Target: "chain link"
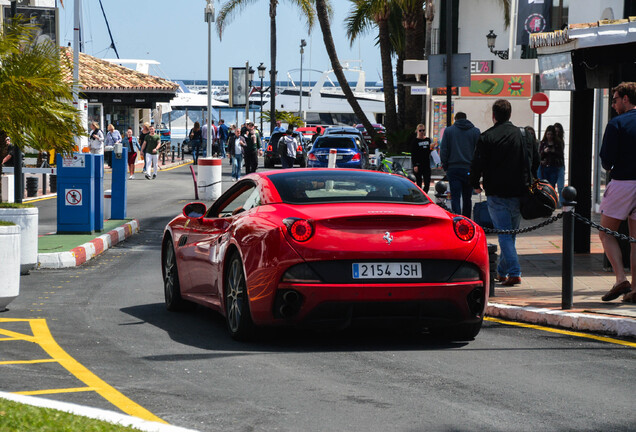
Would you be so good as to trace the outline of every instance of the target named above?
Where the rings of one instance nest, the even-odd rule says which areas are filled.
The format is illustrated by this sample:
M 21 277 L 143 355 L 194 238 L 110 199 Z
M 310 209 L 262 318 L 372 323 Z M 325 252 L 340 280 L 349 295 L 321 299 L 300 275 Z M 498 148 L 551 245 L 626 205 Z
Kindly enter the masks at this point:
M 616 238 L 619 240 L 627 241 L 631 243 L 636 243 L 636 239 L 626 235 L 616 232 L 597 224 L 590 220 L 580 215 L 573 211 L 572 210 L 573 217 L 581 222 Z
M 560 213 L 546 220 L 539 223 L 539 224 L 523 228 L 512 230 L 505 230 L 493 229 L 485 227 L 483 229 L 485 233 L 499 234 L 512 235 L 521 234 L 533 231 L 546 226 L 554 222 L 563 217 L 563 213 Z

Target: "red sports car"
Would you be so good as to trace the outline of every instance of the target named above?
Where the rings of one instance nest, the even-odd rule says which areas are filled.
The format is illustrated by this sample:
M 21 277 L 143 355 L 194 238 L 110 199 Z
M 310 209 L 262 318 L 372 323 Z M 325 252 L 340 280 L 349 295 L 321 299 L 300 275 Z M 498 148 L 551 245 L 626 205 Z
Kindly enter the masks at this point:
M 401 176 L 373 171 L 342 169 L 295 169 L 254 173 L 237 182 L 209 207 L 199 202 L 190 203 L 166 226 L 162 244 L 162 267 L 167 310 L 179 310 L 195 303 L 217 310 L 225 316 L 230 334 L 237 339 L 249 338 L 257 326 L 284 325 L 303 325 L 341 328 L 353 324 L 372 321 L 387 325 L 404 324 L 414 329 L 437 333 L 454 340 L 471 339 L 480 331 L 489 290 L 489 260 L 485 235 L 482 229 L 470 220 L 450 213 L 437 206 L 411 181 Z

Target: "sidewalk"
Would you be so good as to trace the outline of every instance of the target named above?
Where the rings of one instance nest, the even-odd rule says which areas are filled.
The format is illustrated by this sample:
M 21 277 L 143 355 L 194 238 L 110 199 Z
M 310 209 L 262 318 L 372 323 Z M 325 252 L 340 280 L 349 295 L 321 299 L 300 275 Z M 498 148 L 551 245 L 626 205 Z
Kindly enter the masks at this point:
M 598 231 L 592 228 L 591 233 L 590 254 L 574 254 L 573 309 L 565 311 L 561 309 L 562 291 L 562 219 L 558 221 L 540 229 L 517 236 L 517 249 L 522 270 L 522 284 L 511 287 L 505 287 L 497 283 L 495 289 L 495 296 L 490 297 L 487 315 L 504 319 L 577 330 L 604 333 L 620 336 L 636 337 L 636 304 L 621 302 L 622 296 L 611 302 L 601 302 L 601 298 L 615 283 L 614 273 L 603 270 L 603 250 L 598 235 Z M 534 221 L 522 221 L 521 227 L 533 226 L 543 220 L 539 219 Z M 498 244 L 496 235 L 488 234 L 488 242 Z M 598 223 L 598 214 L 591 219 Z

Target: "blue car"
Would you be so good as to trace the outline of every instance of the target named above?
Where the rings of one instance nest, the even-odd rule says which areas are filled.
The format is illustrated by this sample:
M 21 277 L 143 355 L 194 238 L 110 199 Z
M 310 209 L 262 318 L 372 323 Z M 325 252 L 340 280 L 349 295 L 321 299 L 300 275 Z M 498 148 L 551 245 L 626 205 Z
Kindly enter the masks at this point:
M 341 168 L 353 168 L 370 169 L 369 152 L 366 142 L 355 136 L 342 134 L 331 134 L 319 137 L 314 143 L 310 152 L 308 153 L 307 162 L 307 167 L 327 167 L 330 149 L 337 149 L 336 163 L 336 167 Z

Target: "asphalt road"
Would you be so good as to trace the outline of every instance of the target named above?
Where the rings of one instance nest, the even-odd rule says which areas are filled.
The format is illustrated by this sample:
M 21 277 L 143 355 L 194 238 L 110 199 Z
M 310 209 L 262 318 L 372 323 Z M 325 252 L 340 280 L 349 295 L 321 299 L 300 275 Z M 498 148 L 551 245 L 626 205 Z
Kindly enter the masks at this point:
M 204 431 L 475 431 L 562 431 L 635 430 L 636 350 L 616 344 L 488 321 L 474 342 L 446 344 L 423 336 L 373 330 L 320 333 L 288 330 L 264 332 L 258 342 L 239 343 L 231 340 L 219 315 L 201 308 L 189 313 L 170 313 L 164 309 L 160 263 L 160 243 L 163 227 L 194 196 L 189 167 L 160 173 L 156 180 L 135 179 L 129 186 L 129 216 L 139 218 L 142 232 L 78 268 L 62 270 L 40 270 L 22 278 L 21 294 L 0 318 L 44 318 L 58 344 L 85 367 L 138 404 L 169 423 Z M 57 388 L 77 388 L 79 380 L 54 363 L 0 365 L 0 390 L 12 392 Z M 69 391 L 44 397 L 113 410 L 118 409 L 94 392 Z M 37 347 L 0 341 L 0 360 L 38 358 Z M 229 165 L 224 163 L 224 180 L 229 181 Z M 42 207 L 54 205 L 54 200 L 37 203 Z

